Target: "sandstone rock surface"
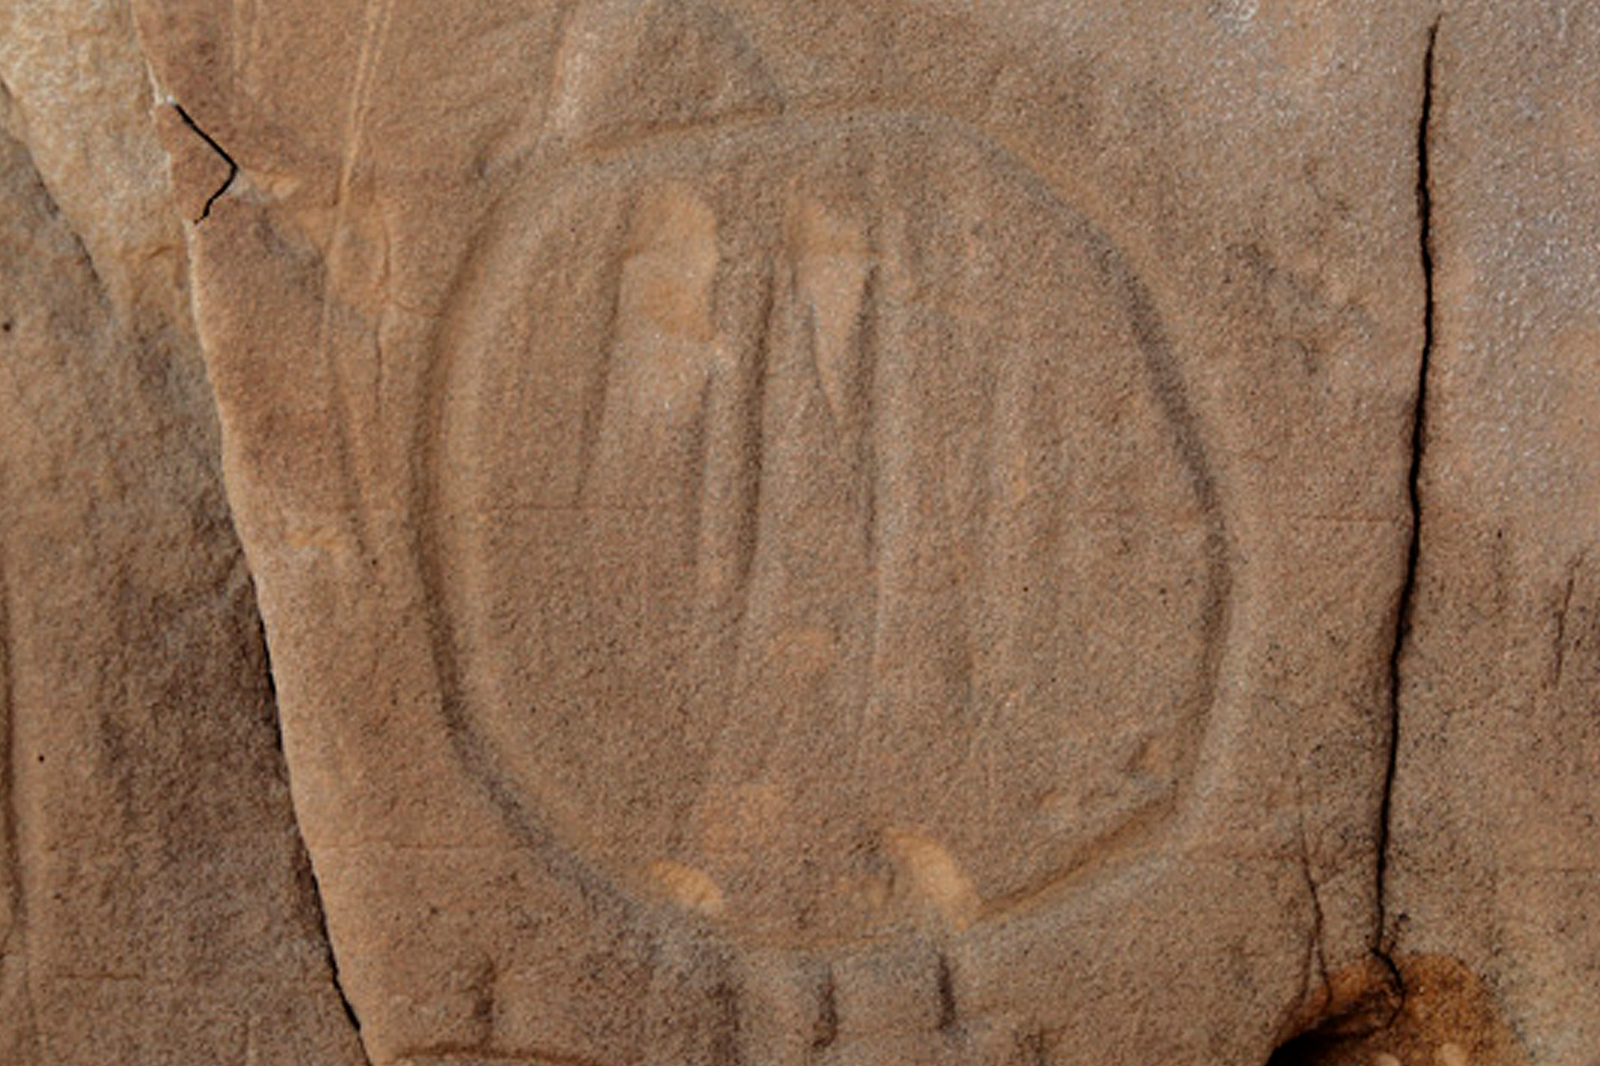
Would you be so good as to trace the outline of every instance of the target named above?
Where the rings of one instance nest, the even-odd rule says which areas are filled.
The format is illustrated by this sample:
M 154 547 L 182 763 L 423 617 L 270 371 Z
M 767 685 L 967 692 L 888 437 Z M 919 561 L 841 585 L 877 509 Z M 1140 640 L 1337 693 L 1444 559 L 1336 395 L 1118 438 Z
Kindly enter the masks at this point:
M 0 133 L 0 255 L 10 268 L 0 298 L 0 410 L 6 427 L 0 560 L 3 640 L 4 867 L 0 869 L 0 1061 L 11 1063 L 151 1064 L 213 1061 L 358 1062 L 358 1051 L 332 986 L 318 908 L 288 802 L 262 644 L 247 572 L 230 526 L 214 461 L 215 431 L 196 354 L 180 330 L 140 337 L 126 330 L 86 255 L 18 142 Z
M 1422 520 L 1411 634 L 1402 663 L 1401 725 L 1394 804 L 1390 935 L 1399 951 L 1445 954 L 1462 960 L 1494 986 L 1535 1061 L 1586 1062 L 1600 1049 L 1600 756 L 1594 553 L 1600 489 L 1600 299 L 1589 282 L 1600 270 L 1600 177 L 1592 165 L 1600 146 L 1592 119 L 1600 92 L 1592 58 L 1600 51 L 1600 30 L 1589 13 L 1561 5 L 1472 3 L 1450 13 L 1439 34 L 1439 86 L 1433 171 L 1435 343 L 1419 482 Z
M 447 1064 L 1520 1064 L 1587 1065 L 1600 1043 L 1600 721 L 1594 693 L 1595 275 L 1595 19 L 1559 1 L 1366 4 L 620 0 L 481 3 L 4 0 L 0 68 L 6 89 L 4 417 L 5 848 L 0 857 L 0 1061 Z

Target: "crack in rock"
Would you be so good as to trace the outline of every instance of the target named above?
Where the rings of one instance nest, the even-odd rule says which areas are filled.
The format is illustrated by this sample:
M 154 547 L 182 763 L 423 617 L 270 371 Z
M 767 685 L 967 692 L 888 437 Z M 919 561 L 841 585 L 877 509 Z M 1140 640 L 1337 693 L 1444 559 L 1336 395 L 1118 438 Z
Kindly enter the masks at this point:
M 1393 932 L 1387 906 L 1387 878 L 1391 844 L 1390 828 L 1394 785 L 1399 758 L 1402 690 L 1401 664 L 1413 624 L 1416 587 L 1421 551 L 1422 520 L 1420 483 L 1426 435 L 1428 385 L 1435 342 L 1436 308 L 1434 269 L 1432 176 L 1430 166 L 1430 140 L 1433 133 L 1434 101 L 1436 86 L 1436 48 L 1440 22 L 1436 19 L 1429 28 L 1423 62 L 1423 81 L 1418 123 L 1415 172 L 1419 254 L 1423 280 L 1423 343 L 1418 362 L 1417 383 L 1412 420 L 1407 489 L 1411 521 L 1405 571 L 1397 599 L 1393 645 L 1389 659 L 1390 719 L 1388 754 L 1380 804 L 1376 865 L 1376 916 L 1373 953 L 1385 967 L 1403 1003 L 1406 990 L 1399 970 L 1391 956 Z
M 180 104 L 173 102 L 171 106 L 185 126 L 205 143 L 228 166 L 228 173 L 221 185 L 212 192 L 206 200 L 198 217 L 192 221 L 197 225 L 207 219 L 215 202 L 229 190 L 237 177 L 240 169 L 236 161 L 218 142 L 202 129 Z

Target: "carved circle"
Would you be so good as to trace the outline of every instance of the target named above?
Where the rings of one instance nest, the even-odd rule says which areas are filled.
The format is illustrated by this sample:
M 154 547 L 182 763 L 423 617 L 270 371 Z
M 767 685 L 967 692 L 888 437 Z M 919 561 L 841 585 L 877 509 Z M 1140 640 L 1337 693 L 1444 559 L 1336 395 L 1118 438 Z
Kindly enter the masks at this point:
M 446 327 L 426 444 L 424 546 L 450 718 L 465 760 L 516 826 L 571 877 L 629 898 L 664 899 L 741 939 L 807 946 L 983 921 L 1160 834 L 1179 806 L 1212 700 L 1229 578 L 1220 509 L 1197 429 L 1147 295 L 1108 239 L 1037 176 L 979 134 L 945 119 L 893 114 L 735 124 L 655 138 L 584 160 L 510 198 L 495 215 Z

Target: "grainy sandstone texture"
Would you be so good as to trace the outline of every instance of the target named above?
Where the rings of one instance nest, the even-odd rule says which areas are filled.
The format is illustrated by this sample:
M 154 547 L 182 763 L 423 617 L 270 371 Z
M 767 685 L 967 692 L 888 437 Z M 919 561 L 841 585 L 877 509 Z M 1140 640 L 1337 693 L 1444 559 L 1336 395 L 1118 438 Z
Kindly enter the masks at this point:
M 128 1064 L 273 1061 L 350 1063 L 360 1055 L 334 989 L 307 863 L 290 808 L 251 583 L 228 518 L 214 459 L 215 429 L 192 336 L 177 322 L 141 335 L 130 330 L 21 144 L 0 133 L 0 253 L 7 267 L 0 308 L 0 415 L 6 428 L 0 509 L 0 692 L 0 751 L 5 751 L 4 864 L 0 874 L 0 1062 Z
M 0 692 L 0 1063 L 819 1066 L 1088 1064 L 1510 1066 L 1600 1062 L 1600 570 L 1600 368 L 1600 17 L 1560 0 L 1370 3 L 817 0 L 338 0 L 1 0 L 0 349 Z

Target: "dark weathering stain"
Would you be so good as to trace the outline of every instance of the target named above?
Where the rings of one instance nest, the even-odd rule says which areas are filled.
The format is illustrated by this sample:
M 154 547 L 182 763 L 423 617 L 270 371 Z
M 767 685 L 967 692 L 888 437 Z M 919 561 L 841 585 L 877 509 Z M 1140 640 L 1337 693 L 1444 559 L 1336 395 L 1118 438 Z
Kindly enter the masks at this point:
M 817 1018 L 812 1040 L 812 1048 L 816 1051 L 825 1050 L 837 1041 L 839 1033 L 839 1020 L 836 981 L 830 967 L 823 977 L 818 991 L 820 999 Z

